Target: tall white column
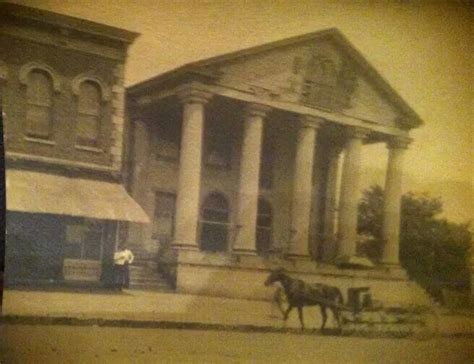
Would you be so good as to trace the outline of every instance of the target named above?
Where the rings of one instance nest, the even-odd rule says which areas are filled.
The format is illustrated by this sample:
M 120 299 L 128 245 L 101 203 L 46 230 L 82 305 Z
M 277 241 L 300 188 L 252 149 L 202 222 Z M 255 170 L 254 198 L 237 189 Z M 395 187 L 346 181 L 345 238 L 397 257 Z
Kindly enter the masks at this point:
M 340 145 L 334 145 L 330 150 L 328 154 L 329 159 L 326 185 L 325 208 L 324 212 L 323 247 L 323 261 L 332 261 L 335 257 L 337 252 L 336 229 L 336 220 L 338 193 L 338 178 L 340 165 L 341 147 Z
M 266 106 L 258 104 L 249 104 L 246 109 L 240 166 L 239 191 L 236 221 L 238 229 L 233 248 L 234 252 L 246 254 L 256 254 L 256 227 L 259 187 L 260 160 L 264 119 L 270 108 Z
M 361 152 L 363 139 L 367 136 L 368 132 L 366 129 L 354 127 L 349 130 L 348 140 L 346 143 L 343 167 L 341 185 L 339 212 L 338 237 L 338 255 L 341 260 L 345 260 L 356 255 L 357 231 L 358 203 L 358 197 L 360 186 Z
M 297 138 L 295 165 L 293 184 L 293 189 L 291 213 L 291 231 L 289 251 L 289 255 L 295 257 L 308 257 L 309 253 L 309 236 L 312 190 L 312 179 L 314 159 L 314 153 L 317 130 L 324 120 L 309 116 L 301 116 Z
M 198 248 L 197 232 L 199 215 L 199 209 L 202 145 L 204 122 L 204 106 L 211 97 L 211 94 L 196 87 L 196 85 L 188 85 L 179 90 L 178 96 L 183 104 L 183 119 L 177 193 L 176 207 L 175 236 L 174 246 L 183 248 L 194 249 Z
M 389 265 L 399 265 L 399 246 L 400 224 L 400 211 L 401 205 L 402 183 L 403 155 L 411 140 L 408 138 L 393 138 L 388 142 L 387 146 L 389 152 L 385 188 L 383 222 L 383 240 L 384 244 L 383 248 L 382 263 Z

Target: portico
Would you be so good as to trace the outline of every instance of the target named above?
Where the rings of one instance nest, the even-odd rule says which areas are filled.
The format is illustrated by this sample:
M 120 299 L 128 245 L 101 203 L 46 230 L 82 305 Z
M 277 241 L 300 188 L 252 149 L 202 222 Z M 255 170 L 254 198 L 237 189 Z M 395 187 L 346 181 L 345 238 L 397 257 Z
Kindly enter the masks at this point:
M 415 115 L 337 31 L 331 30 L 280 42 L 273 47 L 258 48 L 196 63 L 144 82 L 129 89 L 131 126 L 138 125 L 146 130 L 139 140 L 130 140 L 131 144 L 148 145 L 149 155 L 133 154 L 132 166 L 145 157 L 152 160 L 146 172 L 132 175 L 132 185 L 140 186 L 135 196 L 155 219 L 157 235 L 152 233 L 141 242 L 145 250 L 153 253 L 175 279 L 179 291 L 244 296 L 250 298 L 267 294 L 256 282 L 243 290 L 242 283 L 254 280 L 270 267 L 285 266 L 296 273 L 309 275 L 315 279 L 322 274 L 356 277 L 370 281 L 372 275 L 391 282 L 407 280 L 404 275 L 391 276 L 390 269 L 398 266 L 401 185 L 403 153 L 410 139 L 407 131 L 421 123 Z M 337 269 L 339 263 L 351 264 L 351 258 L 357 255 L 357 220 L 362 148 L 368 143 L 386 143 L 388 151 L 384 221 L 384 250 L 381 264 L 372 274 Z M 175 206 L 166 210 L 163 194 L 174 195 Z M 150 191 L 156 195 L 155 205 L 149 203 L 150 194 L 139 191 Z M 281 58 L 282 64 L 268 62 L 271 57 Z M 129 241 L 137 245 L 136 236 L 130 234 Z

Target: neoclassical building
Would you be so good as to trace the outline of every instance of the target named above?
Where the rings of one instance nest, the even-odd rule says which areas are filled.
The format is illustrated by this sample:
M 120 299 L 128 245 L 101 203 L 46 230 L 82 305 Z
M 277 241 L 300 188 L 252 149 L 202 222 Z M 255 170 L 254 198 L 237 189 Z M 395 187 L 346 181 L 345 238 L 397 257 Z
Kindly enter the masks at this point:
M 383 300 L 404 301 L 423 300 L 424 296 L 399 267 L 400 203 L 404 153 L 410 141 L 409 131 L 423 124 L 419 117 L 337 29 L 329 29 L 260 46 L 186 65 L 133 86 L 127 89 L 128 132 L 127 147 L 129 151 L 127 167 L 128 188 L 153 222 L 149 225 L 129 224 L 128 242 L 149 265 L 174 281 L 178 291 L 184 292 L 256 299 L 267 297 L 271 293 L 262 286 L 269 269 L 280 266 L 309 281 L 324 281 L 345 288 L 357 285 L 370 285 L 375 296 Z M 361 150 L 372 142 L 386 144 L 388 155 L 383 228 L 384 246 L 382 262 L 371 269 L 360 269 L 364 260 L 357 256 L 357 209 L 361 170 Z

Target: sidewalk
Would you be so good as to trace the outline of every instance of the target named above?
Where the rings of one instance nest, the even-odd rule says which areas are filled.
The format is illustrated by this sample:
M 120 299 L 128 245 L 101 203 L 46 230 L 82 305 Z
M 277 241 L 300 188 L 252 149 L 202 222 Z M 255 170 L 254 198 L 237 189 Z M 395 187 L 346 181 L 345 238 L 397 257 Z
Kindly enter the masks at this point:
M 83 325 L 94 325 L 177 328 L 237 330 L 242 331 L 267 331 L 298 332 L 300 327 L 296 309 L 292 312 L 286 324 L 282 320 L 280 312 L 268 302 L 233 299 L 148 291 L 128 290 L 118 293 L 104 291 L 80 292 L 10 290 L 4 291 L 2 314 L 1 322 L 48 323 L 59 323 Z M 432 333 L 449 336 L 459 336 L 474 335 L 474 316 L 448 315 L 442 313 L 433 316 L 429 325 Z M 304 322 L 308 329 L 319 328 L 321 324 L 319 307 L 309 307 L 304 309 Z M 328 321 L 328 327 L 332 327 L 331 315 Z

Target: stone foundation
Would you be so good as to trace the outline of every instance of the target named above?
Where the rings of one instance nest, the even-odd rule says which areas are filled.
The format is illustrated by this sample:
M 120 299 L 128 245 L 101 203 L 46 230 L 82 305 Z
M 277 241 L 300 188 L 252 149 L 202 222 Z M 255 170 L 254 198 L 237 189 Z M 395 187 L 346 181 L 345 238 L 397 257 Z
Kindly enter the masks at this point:
M 242 256 L 225 253 L 218 253 L 212 254 L 189 250 L 179 250 L 177 259 L 176 276 L 177 292 L 222 297 L 237 298 L 255 300 L 271 300 L 276 287 L 265 287 L 264 282 L 268 275 L 270 270 L 280 267 L 284 267 L 292 277 L 296 277 L 309 282 L 319 282 L 339 287 L 343 293 L 345 302 L 347 302 L 347 289 L 354 287 L 369 287 L 373 299 L 382 302 L 385 307 L 392 307 L 412 305 L 428 306 L 432 304 L 426 293 L 415 283 L 409 280 L 406 274 L 400 269 L 390 269 L 378 268 L 367 270 L 340 269 L 329 265 L 321 265 L 309 260 L 284 260 L 276 258 L 263 258 L 256 256 Z

